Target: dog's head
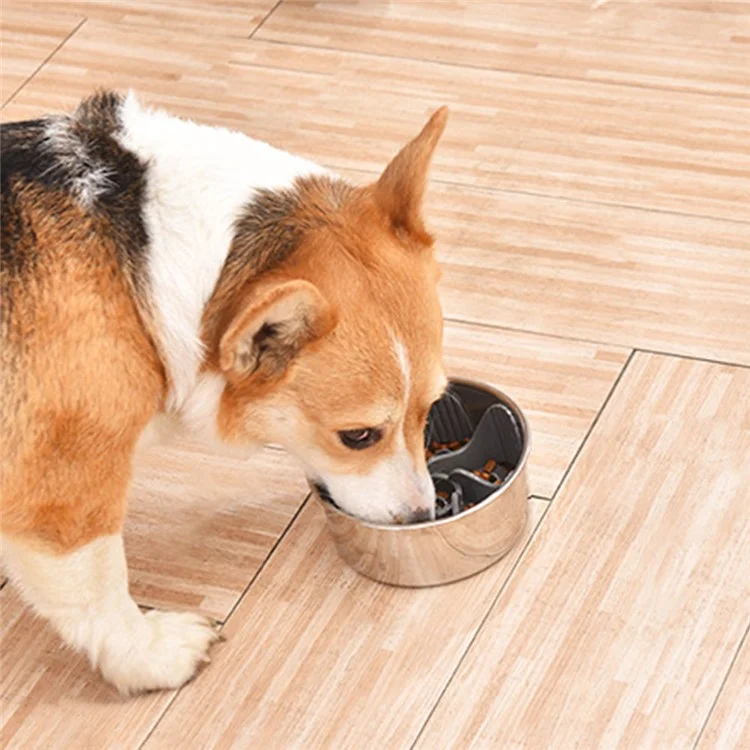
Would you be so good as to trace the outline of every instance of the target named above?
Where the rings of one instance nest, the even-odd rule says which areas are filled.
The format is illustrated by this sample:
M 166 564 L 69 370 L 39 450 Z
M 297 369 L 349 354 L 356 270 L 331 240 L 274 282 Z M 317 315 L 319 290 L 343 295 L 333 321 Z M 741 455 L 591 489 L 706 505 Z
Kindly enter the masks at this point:
M 215 337 L 215 361 L 227 380 L 219 411 L 219 431 L 226 440 L 271 442 L 282 445 L 304 463 L 310 481 L 324 488 L 339 508 L 369 521 L 388 523 L 433 518 L 435 493 L 426 467 L 423 434 L 430 405 L 442 395 L 446 382 L 441 360 L 442 318 L 437 292 L 439 274 L 430 237 L 422 221 L 422 205 L 430 159 L 445 125 L 448 111 L 441 109 L 431 119 L 420 134 L 395 157 L 375 184 L 360 189 L 322 176 L 300 181 L 293 197 L 294 207 L 284 219 L 283 237 L 293 237 L 294 248 L 285 261 L 242 288 L 220 319 Z

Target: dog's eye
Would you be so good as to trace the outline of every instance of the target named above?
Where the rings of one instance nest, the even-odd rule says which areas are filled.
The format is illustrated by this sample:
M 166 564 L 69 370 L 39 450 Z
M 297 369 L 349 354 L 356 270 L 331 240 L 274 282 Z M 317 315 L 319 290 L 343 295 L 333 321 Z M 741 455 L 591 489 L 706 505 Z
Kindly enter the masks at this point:
M 340 441 L 348 448 L 354 450 L 361 450 L 370 447 L 379 441 L 382 436 L 382 431 L 375 428 L 364 428 L 360 429 L 340 431 L 338 434 Z

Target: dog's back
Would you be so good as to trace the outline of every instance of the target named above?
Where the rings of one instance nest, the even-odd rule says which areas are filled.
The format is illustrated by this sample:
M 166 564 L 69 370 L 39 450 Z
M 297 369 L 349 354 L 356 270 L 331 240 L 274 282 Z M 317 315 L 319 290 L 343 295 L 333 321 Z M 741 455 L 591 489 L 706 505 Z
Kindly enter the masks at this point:
M 80 537 L 80 503 L 90 496 L 101 498 L 102 492 L 122 493 L 128 481 L 131 445 L 158 404 L 164 385 L 158 357 L 148 334 L 148 308 L 144 291 L 147 236 L 141 214 L 144 169 L 116 142 L 118 97 L 103 93 L 86 101 L 73 115 L 2 125 L 2 252 L 0 272 L 2 359 L 0 416 L 2 420 L 2 531 L 12 535 L 49 525 L 49 537 L 64 547 L 68 532 Z M 97 503 L 97 514 L 112 507 L 111 529 L 119 528 L 121 503 Z M 97 534 L 111 525 L 109 520 L 93 523 Z

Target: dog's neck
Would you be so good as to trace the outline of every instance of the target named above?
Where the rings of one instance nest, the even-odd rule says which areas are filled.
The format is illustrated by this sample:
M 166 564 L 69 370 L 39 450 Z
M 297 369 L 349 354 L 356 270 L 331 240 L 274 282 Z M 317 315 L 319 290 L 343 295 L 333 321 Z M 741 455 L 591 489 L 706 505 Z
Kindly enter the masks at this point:
M 147 190 L 143 212 L 149 240 L 150 305 L 154 313 L 157 343 L 165 366 L 169 387 L 165 406 L 168 411 L 180 412 L 197 385 L 205 354 L 201 332 L 205 309 L 220 282 L 227 287 L 244 280 L 241 266 L 247 261 L 247 247 L 255 248 L 255 273 L 289 251 L 287 239 L 264 247 L 262 235 L 284 216 L 289 203 L 284 191 L 292 190 L 298 178 L 328 173 L 324 169 L 304 159 L 279 150 L 234 131 L 200 125 L 161 112 L 145 109 L 132 94 L 122 105 L 119 141 L 147 166 Z

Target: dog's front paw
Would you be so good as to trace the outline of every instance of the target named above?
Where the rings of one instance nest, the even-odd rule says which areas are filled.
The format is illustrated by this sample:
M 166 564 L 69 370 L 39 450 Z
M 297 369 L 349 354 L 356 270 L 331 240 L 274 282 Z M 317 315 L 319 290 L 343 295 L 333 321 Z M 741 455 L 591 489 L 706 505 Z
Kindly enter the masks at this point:
M 144 615 L 136 637 L 132 642 L 115 644 L 110 643 L 99 663 L 103 676 L 125 695 L 151 690 L 177 688 L 191 679 L 203 663 L 211 662 L 208 653 L 211 645 L 221 637 L 214 623 L 207 618 L 191 613 L 161 611 L 153 610 Z

